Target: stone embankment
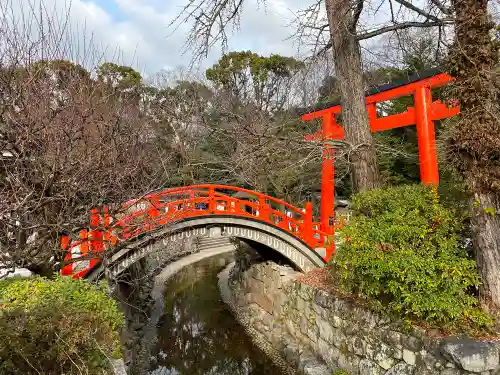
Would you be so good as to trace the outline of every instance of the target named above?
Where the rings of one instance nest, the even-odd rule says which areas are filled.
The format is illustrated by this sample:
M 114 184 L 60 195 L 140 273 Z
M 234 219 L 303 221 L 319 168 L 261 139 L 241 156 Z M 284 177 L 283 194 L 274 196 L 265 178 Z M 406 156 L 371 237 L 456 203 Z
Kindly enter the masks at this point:
M 228 276 L 225 300 L 229 300 L 232 309 L 247 328 L 250 334 L 258 338 L 261 347 L 273 348 L 274 355 L 282 355 L 295 371 L 311 375 L 331 375 L 338 368 L 345 370 L 351 375 L 465 375 L 469 374 L 500 375 L 499 356 L 499 342 L 478 341 L 466 338 L 451 338 L 441 339 L 428 336 L 424 331 L 406 330 L 401 323 L 393 322 L 388 318 L 374 313 L 349 301 L 302 283 L 298 279 L 302 275 L 289 267 L 263 261 L 257 254 L 247 251 L 238 251 L 235 265 Z

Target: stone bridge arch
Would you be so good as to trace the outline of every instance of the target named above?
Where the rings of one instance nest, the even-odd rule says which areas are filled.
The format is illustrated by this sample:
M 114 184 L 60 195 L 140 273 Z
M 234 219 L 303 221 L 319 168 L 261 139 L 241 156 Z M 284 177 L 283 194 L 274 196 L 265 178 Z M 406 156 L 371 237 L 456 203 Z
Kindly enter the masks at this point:
M 107 258 L 106 262 L 102 262 L 94 269 L 89 272 L 87 278 L 94 279 L 106 274 L 106 278 L 113 279 L 118 277 L 132 265 L 151 254 L 155 253 L 173 243 L 195 237 L 230 237 L 253 242 L 263 245 L 260 253 L 265 257 L 268 250 L 270 256 L 280 255 L 285 258 L 299 271 L 306 272 L 314 268 L 322 267 L 326 264 L 320 249 L 313 249 L 304 242 L 286 231 L 270 224 L 252 218 L 230 215 L 209 215 L 190 218 L 166 225 L 150 232 L 140 238 L 129 242 Z

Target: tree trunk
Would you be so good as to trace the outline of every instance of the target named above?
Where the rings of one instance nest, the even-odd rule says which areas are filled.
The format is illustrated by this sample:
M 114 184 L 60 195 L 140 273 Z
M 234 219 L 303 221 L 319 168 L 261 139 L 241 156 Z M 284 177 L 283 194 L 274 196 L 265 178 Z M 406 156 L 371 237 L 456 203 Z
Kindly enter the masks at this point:
M 342 107 L 342 119 L 345 130 L 346 140 L 352 148 L 350 154 L 352 183 L 354 192 L 366 191 L 380 186 L 380 181 L 377 158 L 365 103 L 365 99 L 360 49 L 359 43 L 355 34 L 355 27 L 350 27 L 354 22 L 349 0 L 326 0 L 326 6 L 334 57 L 336 75 L 339 81 Z
M 492 313 L 500 311 L 500 151 L 500 125 L 499 86 L 498 77 L 495 72 L 499 57 L 499 46 L 491 37 L 490 32 L 494 26 L 488 14 L 488 0 L 452 0 L 455 17 L 455 42 L 450 52 L 447 71 L 456 79 L 450 91 L 452 98 L 459 98 L 461 109 L 460 120 L 456 126 L 451 128 L 448 147 L 450 159 L 458 168 L 467 182 L 472 195 L 472 225 L 474 245 L 479 274 L 483 284 L 480 289 L 480 299 L 482 307 Z
M 491 312 L 500 311 L 500 218 L 499 214 L 500 206 L 498 199 L 494 194 L 476 193 L 472 208 L 473 218 L 472 232 L 478 270 L 481 277 L 482 284 L 480 288 L 480 302 L 484 309 Z

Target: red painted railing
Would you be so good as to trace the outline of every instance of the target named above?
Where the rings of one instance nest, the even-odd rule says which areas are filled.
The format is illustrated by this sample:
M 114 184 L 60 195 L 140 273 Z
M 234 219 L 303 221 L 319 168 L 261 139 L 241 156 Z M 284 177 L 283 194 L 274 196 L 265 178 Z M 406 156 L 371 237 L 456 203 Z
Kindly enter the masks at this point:
M 62 275 L 71 275 L 75 278 L 81 277 L 90 269 L 99 263 L 100 259 L 92 254 L 101 253 L 107 248 L 131 239 L 159 227 L 192 217 L 212 215 L 230 215 L 255 219 L 282 229 L 305 242 L 312 248 L 326 248 L 325 260 L 328 261 L 334 250 L 334 230 L 344 224 L 342 220 L 339 225 L 332 226 L 325 231 L 318 222 L 313 221 L 312 203 L 306 202 L 304 209 L 299 209 L 282 200 L 257 192 L 232 186 L 220 185 L 198 185 L 170 189 L 150 194 L 142 198 L 125 203 L 113 223 L 105 208 L 100 215 L 96 209 L 91 213 L 90 224 L 91 229 L 80 231 L 80 240 L 69 244 L 69 237 L 62 238 L 62 246 L 69 251 L 65 260 L 69 262 L 81 258 L 78 262 L 71 262 L 62 269 Z M 243 193 L 251 198 L 235 198 L 236 193 Z

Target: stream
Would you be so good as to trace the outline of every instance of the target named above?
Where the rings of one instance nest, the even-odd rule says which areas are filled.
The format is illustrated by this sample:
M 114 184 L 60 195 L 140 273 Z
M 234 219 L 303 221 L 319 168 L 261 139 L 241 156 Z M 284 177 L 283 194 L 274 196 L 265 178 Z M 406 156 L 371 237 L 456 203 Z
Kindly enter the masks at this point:
M 232 255 L 219 255 L 185 267 L 167 281 L 163 295 L 164 301 L 164 312 L 157 325 L 158 339 L 152 351 L 152 364 L 149 375 L 277 375 L 282 374 L 252 343 L 221 299 L 217 283 L 217 275 L 232 259 Z

